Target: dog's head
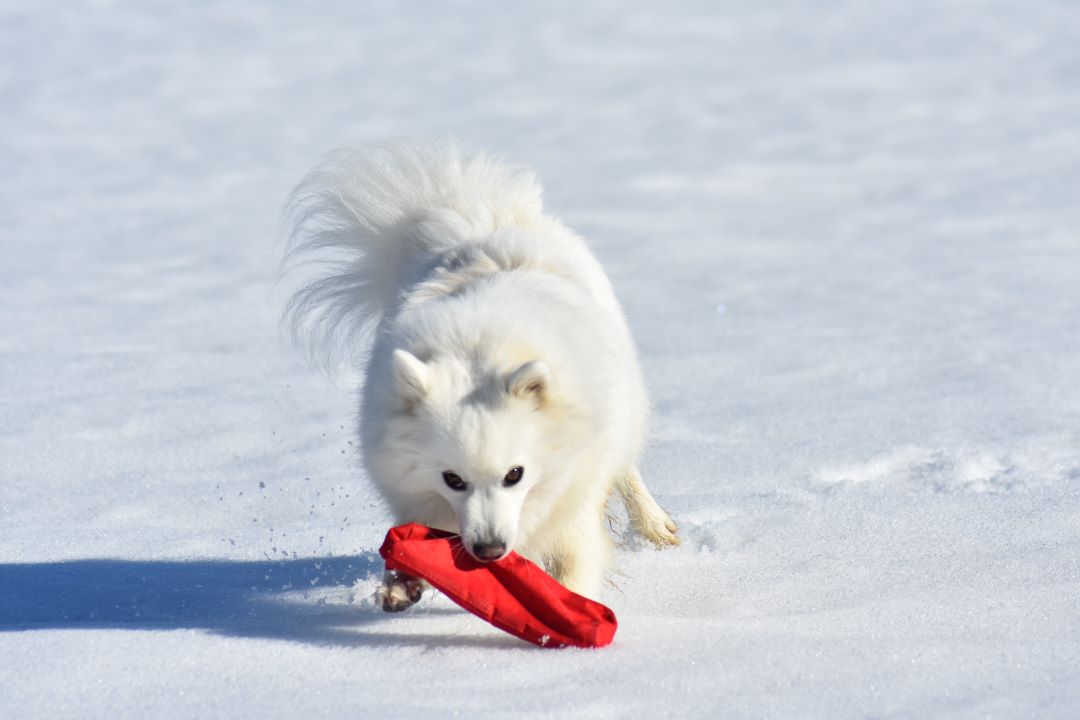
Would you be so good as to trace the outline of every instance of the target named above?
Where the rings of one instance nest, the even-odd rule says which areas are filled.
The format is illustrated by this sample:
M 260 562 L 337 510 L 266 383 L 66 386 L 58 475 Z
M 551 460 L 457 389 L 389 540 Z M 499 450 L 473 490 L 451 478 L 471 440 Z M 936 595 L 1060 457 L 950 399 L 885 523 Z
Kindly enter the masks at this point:
M 385 449 L 410 458 L 411 464 L 401 468 L 398 481 L 413 495 L 437 493 L 453 509 L 465 549 L 480 561 L 496 560 L 506 556 L 515 547 L 524 502 L 543 477 L 554 382 L 547 364 L 537 358 L 478 376 L 461 361 L 452 357 L 441 357 L 425 362 L 401 348 L 392 355 L 392 386 L 397 411 L 386 429 Z

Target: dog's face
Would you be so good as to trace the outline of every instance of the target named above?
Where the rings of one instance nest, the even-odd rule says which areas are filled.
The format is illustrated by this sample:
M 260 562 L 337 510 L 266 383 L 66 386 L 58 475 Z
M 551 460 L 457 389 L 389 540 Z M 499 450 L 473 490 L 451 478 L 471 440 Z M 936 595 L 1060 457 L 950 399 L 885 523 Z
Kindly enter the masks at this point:
M 394 388 L 400 411 L 388 430 L 388 442 L 413 459 L 401 480 L 414 493 L 436 492 L 454 511 L 464 547 L 477 559 L 485 561 L 503 558 L 515 547 L 523 505 L 530 491 L 543 479 L 544 414 L 551 390 L 551 379 L 547 364 L 535 359 L 477 381 L 460 362 L 450 358 L 423 362 L 403 349 L 393 353 Z

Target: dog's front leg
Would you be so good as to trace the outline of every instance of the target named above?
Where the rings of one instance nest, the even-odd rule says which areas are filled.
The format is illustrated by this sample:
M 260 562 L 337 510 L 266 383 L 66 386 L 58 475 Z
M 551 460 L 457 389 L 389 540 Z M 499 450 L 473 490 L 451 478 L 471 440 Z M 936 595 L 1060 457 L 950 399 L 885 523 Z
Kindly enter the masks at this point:
M 611 553 L 611 542 L 604 525 L 590 518 L 567 533 L 559 544 L 559 548 L 550 559 L 554 575 L 562 584 L 572 591 L 594 600 L 599 600 L 605 571 L 610 563 Z
M 395 570 L 386 570 L 381 584 L 375 594 L 376 602 L 380 604 L 383 610 L 387 612 L 399 612 L 403 611 L 418 601 L 427 584 L 423 579 L 414 577 Z

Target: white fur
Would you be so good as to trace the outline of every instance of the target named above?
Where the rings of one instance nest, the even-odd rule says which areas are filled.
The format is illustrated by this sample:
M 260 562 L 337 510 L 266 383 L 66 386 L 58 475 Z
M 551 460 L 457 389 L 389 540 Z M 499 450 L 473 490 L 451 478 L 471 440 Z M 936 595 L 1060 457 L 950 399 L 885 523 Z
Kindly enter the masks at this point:
M 636 469 L 646 425 L 647 399 L 631 336 L 606 274 L 580 238 L 542 210 L 541 190 L 531 173 L 504 165 L 482 155 L 466 156 L 453 143 L 427 146 L 401 145 L 337 151 L 300 183 L 289 203 L 289 267 L 307 275 L 286 310 L 287 321 L 312 356 L 337 361 L 369 351 L 362 396 L 360 432 L 367 470 L 399 522 L 414 521 L 458 532 L 470 553 L 477 543 L 501 543 L 543 564 L 572 590 L 596 598 L 609 560 L 611 543 L 603 522 L 608 494 L 618 488 L 637 530 L 658 544 L 677 543 L 674 524 L 645 488 Z M 465 491 L 453 491 L 443 480 L 444 470 L 454 472 L 469 484 Z M 524 467 L 524 479 L 511 488 L 502 480 L 514 466 Z M 387 610 L 409 604 L 385 600 L 412 593 L 383 591 Z M 373 327 L 373 343 L 363 331 Z

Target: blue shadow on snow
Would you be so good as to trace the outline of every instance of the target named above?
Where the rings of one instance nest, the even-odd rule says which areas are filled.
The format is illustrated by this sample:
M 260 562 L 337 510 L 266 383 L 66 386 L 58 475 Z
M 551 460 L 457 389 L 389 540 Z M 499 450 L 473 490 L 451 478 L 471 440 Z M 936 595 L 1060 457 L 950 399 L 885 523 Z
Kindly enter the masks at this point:
M 382 571 L 382 561 L 375 552 L 366 552 L 356 556 L 307 558 L 277 561 L 238 562 L 223 560 L 187 561 L 137 561 L 93 559 L 46 563 L 0 564 L 0 632 L 46 629 L 94 629 L 111 628 L 149 630 L 201 629 L 221 635 L 269 638 L 326 645 L 372 645 L 522 647 L 527 645 L 509 636 L 478 635 L 474 637 L 402 634 L 366 627 L 385 619 L 384 614 L 370 607 L 321 601 L 320 589 L 352 586 L 356 581 Z M 428 608 L 413 612 L 427 613 L 454 612 Z

